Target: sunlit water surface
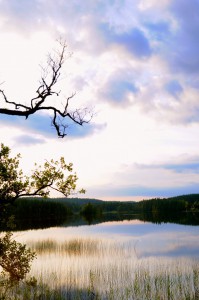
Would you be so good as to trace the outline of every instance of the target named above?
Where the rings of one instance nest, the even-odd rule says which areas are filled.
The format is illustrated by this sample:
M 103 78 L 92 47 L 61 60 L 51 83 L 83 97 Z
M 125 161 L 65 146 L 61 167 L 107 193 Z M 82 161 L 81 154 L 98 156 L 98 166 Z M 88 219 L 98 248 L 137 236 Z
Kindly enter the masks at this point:
M 68 291 L 68 289 L 79 290 L 94 289 L 101 297 L 101 299 L 110 299 L 106 296 L 111 293 L 115 293 L 113 299 L 142 299 L 146 299 L 150 296 L 159 299 L 168 299 L 168 290 L 174 297 L 170 299 L 186 299 L 187 294 L 194 296 L 199 284 L 199 235 L 199 226 L 189 226 L 173 224 L 155 224 L 137 220 L 127 221 L 107 222 L 95 225 L 87 225 L 75 227 L 58 227 L 39 230 L 32 230 L 20 232 L 16 232 L 15 236 L 17 240 L 26 243 L 37 252 L 37 259 L 33 262 L 31 274 L 41 278 L 42 281 L 48 283 L 52 289 L 61 288 Z M 160 298 L 157 294 L 157 290 L 161 291 Z M 128 290 L 131 296 L 125 296 Z
M 116 243 L 121 243 L 132 246 L 138 258 L 151 257 L 173 257 L 175 258 L 180 257 L 199 258 L 199 226 L 192 226 L 173 224 L 155 224 L 147 222 L 143 222 L 138 220 L 126 221 L 121 221 L 107 222 L 95 225 L 89 225 L 73 227 L 59 227 L 37 230 L 31 230 L 15 233 L 17 240 L 28 243 L 30 242 L 50 239 L 59 242 L 63 242 L 69 239 L 84 238 L 91 238 L 110 241 L 114 241 Z

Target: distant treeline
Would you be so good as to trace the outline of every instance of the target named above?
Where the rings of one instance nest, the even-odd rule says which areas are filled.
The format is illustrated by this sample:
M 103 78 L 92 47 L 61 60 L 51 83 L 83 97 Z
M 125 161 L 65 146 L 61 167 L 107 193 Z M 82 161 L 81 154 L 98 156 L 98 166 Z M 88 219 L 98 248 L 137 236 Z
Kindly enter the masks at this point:
M 199 212 L 199 194 L 193 194 L 163 199 L 156 198 L 158 199 L 143 200 L 138 202 L 104 201 L 95 199 L 75 198 L 51 198 L 47 199 L 39 198 L 22 198 L 15 201 L 14 205 L 10 207 L 10 215 L 14 215 L 16 219 L 43 219 L 47 220 L 64 219 L 69 216 L 77 214 L 87 217 L 100 217 L 104 214 L 109 213 L 121 214 L 122 213 L 135 214 L 150 215 L 155 217 L 160 216 L 161 218 L 165 216 L 172 216 L 173 214 L 187 212 Z
M 144 200 L 137 203 L 136 206 L 137 209 L 142 211 L 159 212 L 163 212 L 168 211 L 172 212 L 193 211 L 199 211 L 199 194 L 192 194 L 190 195 L 186 195 L 174 197 L 169 198 L 159 199 Z
M 61 203 L 65 205 L 70 208 L 73 213 L 77 213 L 81 212 L 84 207 L 90 203 L 93 207 L 93 211 L 96 210 L 100 213 L 107 213 L 111 212 L 120 213 L 127 213 L 150 212 L 182 212 L 195 211 L 199 211 L 199 194 L 192 194 L 190 195 L 186 195 L 169 198 L 156 198 L 148 200 L 143 200 L 138 202 L 130 201 L 105 201 L 94 199 L 69 198 L 64 198 L 51 199 L 51 201 L 56 201 L 57 203 Z
M 39 219 L 52 220 L 64 220 L 67 216 L 72 214 L 72 212 L 69 207 L 58 202 L 48 201 L 47 199 L 37 198 L 23 198 L 16 200 L 13 205 L 9 205 L 7 211 L 7 212 L 10 216 L 14 215 L 16 221 L 24 219 L 25 220 L 35 219 L 35 220 Z
M 120 201 L 104 201 L 95 199 L 75 198 L 51 198 L 47 199 L 39 198 L 22 198 L 15 201 L 14 205 L 10 206 L 9 214 L 15 216 L 15 221 L 18 227 L 22 226 L 23 228 L 22 222 L 31 227 L 33 223 L 36 224 L 38 220 L 42 221 L 43 226 L 46 227 L 50 224 L 60 224 L 75 215 L 85 218 L 90 225 L 94 220 L 96 221 L 105 219 L 105 215 L 112 213 L 113 214 L 118 216 L 123 214 L 130 215 L 139 215 L 139 219 L 145 221 L 150 221 L 158 223 L 165 222 L 176 222 L 176 218 L 181 219 L 180 223 L 184 224 L 185 220 L 185 216 L 184 213 L 189 212 L 195 213 L 199 211 L 199 194 L 193 194 L 163 199 L 158 198 L 136 202 L 130 201 L 126 202 Z M 196 214 L 195 221 L 193 224 L 198 223 L 198 214 Z

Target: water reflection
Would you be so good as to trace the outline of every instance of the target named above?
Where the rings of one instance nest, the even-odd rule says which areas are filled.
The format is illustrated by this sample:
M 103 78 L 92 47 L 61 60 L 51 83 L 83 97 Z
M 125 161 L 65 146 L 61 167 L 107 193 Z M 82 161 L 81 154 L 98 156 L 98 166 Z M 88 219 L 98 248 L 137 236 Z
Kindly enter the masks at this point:
M 168 223 L 157 224 L 153 223 L 140 221 L 139 219 L 127 220 L 120 221 L 111 221 L 89 225 L 88 226 L 84 220 L 83 224 L 79 222 L 78 225 L 71 220 L 71 224 L 62 224 L 62 226 L 40 230 L 31 230 L 17 233 L 18 239 L 28 242 L 30 240 L 39 241 L 37 240 L 53 239 L 62 242 L 70 238 L 94 238 L 111 240 L 125 243 L 135 249 L 138 258 L 149 257 L 180 257 L 184 256 L 199 259 L 199 226 L 184 225 Z
M 92 216 L 86 218 L 79 215 L 72 216 L 65 219 L 61 218 L 50 220 L 52 219 L 30 219 L 32 218 L 25 219 L 21 219 L 15 220 L 16 228 L 13 230 L 18 231 L 33 229 L 41 229 L 60 226 L 63 227 L 74 226 L 95 225 L 103 223 L 111 222 L 116 221 L 122 221 L 126 220 L 130 221 L 135 220 L 139 220 L 143 222 L 147 222 L 156 224 L 160 224 L 169 223 L 186 225 L 199 226 L 199 213 L 194 213 L 168 214 L 170 215 L 162 214 L 156 214 L 154 215 L 150 213 L 140 214 L 133 214 L 129 215 L 125 214 L 115 214 L 105 214 L 97 218 L 93 218 Z M 0 230 L 7 230 L 1 227 Z
M 84 218 L 80 216 L 73 216 L 65 220 L 61 219 L 47 220 L 38 220 L 32 219 L 16 220 L 16 226 L 17 236 L 19 240 L 27 241 L 33 239 L 52 239 L 63 241 L 68 238 L 73 237 L 92 237 L 103 238 L 116 241 L 121 241 L 131 245 L 135 250 L 138 258 L 166 256 L 167 257 L 178 257 L 185 256 L 199 258 L 199 213 L 186 213 L 182 214 L 172 214 L 168 215 L 154 214 L 137 214 L 133 215 L 111 214 L 105 214 L 98 218 Z
M 115 215 L 111 214 L 99 219 L 70 218 L 61 222 L 50 224 L 51 228 L 35 229 L 34 224 L 23 222 L 20 231 L 15 232 L 15 239 L 26 244 L 37 252 L 37 258 L 32 264 L 31 275 L 41 279 L 52 288 L 62 291 L 70 295 L 69 299 L 84 299 L 81 293 L 88 293 L 92 289 L 104 299 L 168 299 L 168 289 L 172 295 L 174 300 L 185 299 L 186 291 L 193 294 L 199 283 L 199 235 L 198 216 L 190 214 L 178 216 L 169 216 L 170 223 L 165 216 L 160 222 L 160 216 L 156 217 L 148 215 Z M 126 298 L 126 291 L 130 291 L 132 295 Z M 48 226 L 47 222 L 41 226 Z M 148 287 L 152 287 L 149 294 Z M 71 290 L 74 295 L 70 296 Z

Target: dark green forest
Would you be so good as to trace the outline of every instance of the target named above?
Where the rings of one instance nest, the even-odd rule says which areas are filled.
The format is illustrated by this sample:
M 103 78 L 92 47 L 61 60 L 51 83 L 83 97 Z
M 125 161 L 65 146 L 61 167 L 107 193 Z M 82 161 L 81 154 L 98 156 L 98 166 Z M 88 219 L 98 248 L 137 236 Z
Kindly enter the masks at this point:
M 8 214 L 15 217 L 16 230 L 35 228 L 43 228 L 51 226 L 57 226 L 61 224 L 79 225 L 86 224 L 96 224 L 100 222 L 115 220 L 131 219 L 138 219 L 147 222 L 161 223 L 165 222 L 194 225 L 199 225 L 199 194 L 193 194 L 187 195 L 161 199 L 159 198 L 144 200 L 137 202 L 130 201 L 126 202 L 122 201 L 104 201 L 96 199 L 76 198 L 50 198 L 46 199 L 40 197 L 17 199 L 14 204 L 9 206 Z

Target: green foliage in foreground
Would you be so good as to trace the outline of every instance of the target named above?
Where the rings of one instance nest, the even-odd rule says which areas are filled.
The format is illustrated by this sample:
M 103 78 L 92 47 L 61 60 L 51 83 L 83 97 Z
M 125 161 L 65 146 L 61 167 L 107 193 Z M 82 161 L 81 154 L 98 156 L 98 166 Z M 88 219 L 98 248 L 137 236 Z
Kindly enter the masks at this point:
M 0 266 L 2 270 L 0 274 L 0 291 L 1 299 L 8 299 L 8 295 L 10 292 L 10 290 L 18 286 L 19 282 L 24 280 L 27 274 L 30 270 L 32 260 L 35 258 L 36 254 L 33 252 L 23 244 L 19 243 L 12 239 L 12 233 L 8 232 L 0 239 Z
M 76 185 L 77 177 L 76 173 L 73 173 L 73 167 L 72 163 L 67 164 L 62 156 L 59 161 L 51 160 L 45 162 L 43 166 L 35 164 L 35 169 L 30 176 L 24 175 L 22 170 L 19 167 L 20 157 L 20 153 L 15 158 L 10 157 L 10 148 L 1 143 L 0 154 L 0 209 L 7 209 L 7 205 L 15 202 L 18 198 L 30 196 L 40 196 L 44 197 L 48 197 L 51 189 L 58 191 L 67 197 L 76 190 Z M 84 193 L 83 188 L 80 192 Z
M 1 143 L 0 148 L 0 227 L 5 226 L 12 223 L 12 228 L 14 225 L 12 216 L 13 206 L 17 199 L 29 196 L 41 196 L 45 198 L 49 196 L 50 190 L 52 189 L 61 193 L 66 197 L 76 191 L 76 185 L 77 177 L 76 173 L 73 173 L 73 167 L 71 163 L 67 164 L 62 156 L 59 161 L 52 160 L 46 161 L 43 166 L 35 164 L 35 169 L 30 176 L 24 175 L 22 170 L 19 168 L 20 154 L 18 154 L 14 157 L 10 157 L 10 148 Z M 24 245 L 13 240 L 12 239 L 12 233 L 9 232 L 0 234 L 0 266 L 2 271 L 1 274 L 0 286 L 2 295 L 1 294 L 1 299 L 8 299 L 7 293 L 9 293 L 9 289 L 23 281 L 30 269 L 30 265 L 35 255 Z M 15 217 L 22 218 L 27 218 L 33 215 L 37 215 L 38 218 L 42 218 L 46 215 L 52 219 L 57 214 L 58 217 L 65 215 L 69 211 L 62 205 L 51 203 L 44 205 L 38 202 L 33 203 L 29 202 L 19 202 L 14 211 Z M 79 193 L 86 193 L 83 189 Z

